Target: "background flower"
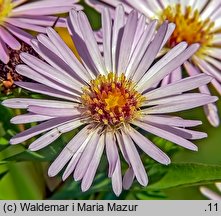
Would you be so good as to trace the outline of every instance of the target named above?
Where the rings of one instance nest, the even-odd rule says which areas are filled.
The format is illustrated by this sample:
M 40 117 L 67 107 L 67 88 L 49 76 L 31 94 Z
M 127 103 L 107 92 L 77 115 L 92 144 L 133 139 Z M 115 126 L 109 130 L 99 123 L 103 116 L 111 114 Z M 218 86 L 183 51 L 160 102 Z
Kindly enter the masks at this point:
M 221 88 L 220 81 L 221 83 L 220 71 L 221 67 L 220 60 L 220 45 L 221 41 L 220 30 L 221 30 L 220 1 L 216 0 L 212 0 L 198 1 L 199 0 L 185 1 L 176 0 L 168 1 L 169 0 L 161 1 L 154 0 L 152 1 L 144 1 L 140 0 L 136 1 L 130 0 L 125 0 L 121 1 L 117 0 L 109 1 L 101 0 L 97 1 L 91 0 L 87 0 L 87 3 L 95 7 L 99 12 L 103 6 L 109 6 L 112 10 L 112 17 L 115 11 L 112 9 L 120 3 L 124 5 L 128 14 L 133 8 L 135 8 L 146 16 L 147 21 L 154 18 L 161 20 L 161 22 L 168 20 L 176 24 L 176 28 L 161 54 L 165 53 L 175 45 L 181 41 L 186 41 L 189 45 L 193 43 L 200 43 L 200 49 L 184 65 L 184 67 L 190 76 L 198 74 L 201 72 L 208 74 L 215 78 L 211 81 L 212 86 L 216 89 L 219 94 L 221 94 Z M 205 113 L 210 123 L 216 127 L 219 125 L 219 120 L 218 111 L 216 105 L 214 103 L 203 106 Z M 181 78 L 182 69 L 178 68 L 161 82 L 161 86 L 168 83 L 173 82 Z M 200 92 L 207 94 L 211 94 L 207 86 L 203 86 L 199 88 Z
M 80 61 L 71 51 L 51 27 L 46 30 L 47 35 L 41 34 L 37 36 L 37 40 L 32 40 L 32 45 L 35 50 L 45 61 L 23 52 L 20 57 L 26 65 L 17 66 L 18 73 L 31 79 L 36 82 L 20 82 L 16 85 L 31 91 L 59 98 L 60 100 L 18 98 L 5 100 L 2 105 L 13 108 L 27 109 L 28 113 L 13 118 L 11 122 L 15 124 L 38 122 L 43 122 L 38 125 L 18 134 L 10 140 L 11 144 L 21 143 L 33 137 L 45 132 L 42 136 L 35 140 L 28 148 L 34 152 L 45 147 L 57 139 L 63 134 L 80 127 L 82 128 L 64 148 L 48 170 L 49 176 L 55 176 L 68 164 L 62 176 L 64 181 L 72 172 L 76 181 L 82 180 L 81 187 L 83 191 L 89 190 L 105 147 L 109 167 L 108 176 L 112 178 L 112 186 L 116 195 L 121 194 L 122 186 L 126 189 L 130 188 L 134 178 L 145 187 L 149 181 L 135 144 L 152 158 L 160 163 L 167 165 L 171 162 L 169 157 L 138 131 L 138 128 L 166 139 L 190 150 L 198 150 L 190 140 L 200 139 L 208 136 L 204 133 L 186 128 L 200 125 L 201 121 L 187 120 L 168 114 L 179 111 L 190 109 L 216 101 L 218 99 L 207 94 L 193 93 L 183 93 L 206 84 L 211 81 L 211 77 L 203 74 L 180 80 L 171 84 L 157 88 L 156 84 L 162 79 L 188 59 L 199 48 L 198 44 L 188 45 L 184 42 L 179 43 L 158 61 L 154 62 L 156 55 L 164 45 L 172 33 L 174 25 L 164 21 L 155 35 L 157 23 L 155 19 L 147 25 L 143 16 L 139 17 L 137 11 L 132 11 L 126 19 L 123 7 L 119 6 L 116 10 L 116 15 L 113 25 L 109 11 L 105 9 L 102 14 L 103 42 L 103 57 L 101 54 L 88 20 L 84 12 L 71 11 L 68 21 L 68 26 L 79 54 Z M 121 164 L 119 149 L 128 164 L 128 168 L 122 181 Z
M 26 44 L 30 44 L 30 41 L 34 36 L 27 31 L 41 32 L 44 33 L 47 26 L 54 26 L 57 22 L 57 26 L 65 26 L 65 20 L 56 16 L 54 15 L 65 13 L 74 8 L 78 10 L 82 9 L 82 6 L 76 4 L 79 0 L 62 0 L 64 1 L 56 0 L 44 0 L 33 2 L 29 2 L 26 0 L 1 0 L 0 3 L 0 60 L 6 65 L 9 61 L 8 48 L 14 50 L 18 50 L 22 47 L 20 41 L 24 41 Z

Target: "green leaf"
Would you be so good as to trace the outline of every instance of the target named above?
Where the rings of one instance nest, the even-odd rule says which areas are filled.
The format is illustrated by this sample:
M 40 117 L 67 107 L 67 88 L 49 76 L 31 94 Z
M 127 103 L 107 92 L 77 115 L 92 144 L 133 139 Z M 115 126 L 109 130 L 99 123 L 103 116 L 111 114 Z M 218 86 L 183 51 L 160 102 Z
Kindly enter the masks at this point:
M 25 151 L 25 147 L 21 145 L 10 145 L 10 146 L 0 152 L 0 161 L 3 160 L 4 160 L 8 158 L 10 158 Z
M 15 155 L 11 156 L 13 157 L 9 157 L 8 156 L 7 161 L 15 160 L 13 161 L 47 161 L 49 160 L 45 157 L 35 152 L 32 152 L 28 150 L 24 151 Z
M 140 191 L 142 192 L 134 193 L 137 199 L 142 200 L 161 200 L 166 198 L 166 195 L 164 193 L 157 191 L 158 192 L 154 191 Z
M 110 180 L 108 179 L 104 173 L 100 174 L 98 174 L 95 178 L 94 182 L 91 187 L 88 191 L 84 192 L 81 191 L 80 183 L 73 180 L 73 178 L 71 178 L 62 185 L 63 186 L 48 199 L 89 199 L 90 196 L 94 194 L 99 192 L 99 193 L 103 192 L 108 193 L 106 192 L 112 191 L 110 184 Z
M 8 163 L 5 161 L 0 161 L 0 165 L 4 165 Z
M 7 171 L 0 173 L 0 180 L 9 172 Z
M 147 188 L 147 189 L 154 190 L 159 190 L 172 188 L 176 187 L 180 187 L 198 185 L 206 184 L 218 181 L 221 181 L 221 166 L 217 165 L 210 165 L 194 163 L 175 163 L 168 166 L 157 165 L 152 168 L 149 173 L 151 176 L 151 174 L 159 172 L 160 173 L 164 173 L 162 178 L 160 178 L 157 182 L 150 184 Z
M 6 148 L 7 148 L 9 144 L 8 140 L 3 137 L 0 137 L 0 151 L 1 151 Z
M 12 110 L 5 107 L 1 105 L 1 101 L 0 103 L 0 112 L 1 120 L 1 124 L 0 128 L 1 134 L 0 136 L 4 135 L 6 130 L 9 129 L 16 129 L 16 126 L 10 123 L 10 120 L 13 116 L 13 112 Z
M 43 199 L 45 191 L 45 188 L 43 180 L 41 171 L 39 165 L 31 162 L 9 162 L 3 166 L 8 169 L 8 173 L 1 179 L 0 184 L 1 191 L 0 195 L 0 199 L 34 199 Z

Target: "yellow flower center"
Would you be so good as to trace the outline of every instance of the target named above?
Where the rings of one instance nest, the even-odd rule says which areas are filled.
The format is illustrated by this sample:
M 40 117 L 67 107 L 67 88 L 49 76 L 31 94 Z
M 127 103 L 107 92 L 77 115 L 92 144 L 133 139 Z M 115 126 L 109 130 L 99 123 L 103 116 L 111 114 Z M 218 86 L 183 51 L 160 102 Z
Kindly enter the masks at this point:
M 131 80 L 127 80 L 124 74 L 118 76 L 111 72 L 106 76 L 100 75 L 95 79 L 90 82 L 90 86 L 85 86 L 83 89 L 83 93 L 81 97 L 84 111 L 93 121 L 109 126 L 113 128 L 117 128 L 120 124 L 129 122 L 133 119 L 139 115 L 140 105 L 144 101 L 144 97 L 138 92 L 134 88 L 134 84 Z
M 13 4 L 12 4 L 11 0 L 0 0 L 0 23 L 1 25 L 3 21 L 4 23 L 5 18 L 6 18 L 13 8 Z
M 214 22 L 213 22 L 208 18 L 205 20 L 201 20 L 200 15 L 198 10 L 193 10 L 190 6 L 186 6 L 185 11 L 182 11 L 181 6 L 182 5 L 178 4 L 173 7 L 169 6 L 161 13 L 160 18 L 162 20 L 167 20 L 176 24 L 176 27 L 167 45 L 170 47 L 172 47 L 182 41 L 186 41 L 189 45 L 195 43 L 200 43 L 201 47 L 196 54 L 199 55 L 201 54 L 203 49 L 209 45 L 210 45 L 211 39 L 213 38 L 213 34 L 211 32 L 212 27 L 214 26 Z

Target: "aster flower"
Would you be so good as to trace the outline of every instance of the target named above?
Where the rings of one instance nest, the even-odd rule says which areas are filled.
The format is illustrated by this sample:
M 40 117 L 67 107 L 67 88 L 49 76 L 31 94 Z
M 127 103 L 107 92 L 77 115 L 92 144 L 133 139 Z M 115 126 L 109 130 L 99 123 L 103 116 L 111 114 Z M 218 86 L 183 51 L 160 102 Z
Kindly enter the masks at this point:
M 105 149 L 109 166 L 108 176 L 112 179 L 112 186 L 115 194 L 120 195 L 122 188 L 129 189 L 135 177 L 141 185 L 146 186 L 148 182 L 148 177 L 137 150 L 136 145 L 152 158 L 160 163 L 167 165 L 171 162 L 169 157 L 137 130 L 140 128 L 148 132 L 166 139 L 188 149 L 196 151 L 198 147 L 188 140 L 200 139 L 206 137 L 205 133 L 187 129 L 198 125 L 202 122 L 195 120 L 186 120 L 168 113 L 189 109 L 216 101 L 217 98 L 206 94 L 185 92 L 206 84 L 211 81 L 211 77 L 203 74 L 183 79 L 163 87 L 155 88 L 156 84 L 190 57 L 199 47 L 198 43 L 189 46 L 184 42 L 179 43 L 158 61 L 154 63 L 155 57 L 170 35 L 174 25 L 164 22 L 156 33 L 157 21 L 153 21 L 147 25 L 143 16 L 139 17 L 137 11 L 132 11 L 127 18 L 121 5 L 116 10 L 116 16 L 113 25 L 108 8 L 102 12 L 102 27 L 104 31 L 102 56 L 86 15 L 81 11 L 71 10 L 68 22 L 69 29 L 80 56 L 80 61 L 71 51 L 52 28 L 46 28 L 47 35 L 42 34 L 38 35 L 37 40 L 32 40 L 32 45 L 35 50 L 45 61 L 23 52 L 21 58 L 25 64 L 17 66 L 18 73 L 31 79 L 36 82 L 18 82 L 17 85 L 28 90 L 57 98 L 52 100 L 44 99 L 38 99 L 18 98 L 5 100 L 2 105 L 13 108 L 27 109 L 28 113 L 14 117 L 10 122 L 17 124 L 35 122 L 41 122 L 40 124 L 18 134 L 10 140 L 10 144 L 18 144 L 40 134 L 46 133 L 29 145 L 29 150 L 36 151 L 50 144 L 64 133 L 81 127 L 80 131 L 73 138 L 64 148 L 59 155 L 51 165 L 48 172 L 49 176 L 55 176 L 68 164 L 62 176 L 64 180 L 73 173 L 73 177 L 77 181 L 81 180 L 82 191 L 88 190 L 92 183 L 101 157 Z M 119 151 L 128 164 L 128 169 L 122 178 Z M 141 30 L 140 25 L 144 26 L 139 38 L 137 32 Z
M 76 4 L 79 0 L 62 0 L 64 1 L 56 0 L 43 0 L 35 2 L 28 2 L 28 0 L 0 0 L 0 60 L 6 65 L 9 61 L 9 53 L 8 49 L 17 50 L 21 50 L 21 45 L 20 41 L 24 41 L 26 44 L 30 44 L 30 40 L 34 37 L 25 30 L 44 33 L 47 26 L 53 26 L 56 22 L 58 26 L 65 26 L 65 19 L 60 18 L 59 21 L 57 16 L 53 16 L 56 14 L 60 14 L 68 12 L 70 9 L 75 8 L 79 10 L 82 8 L 81 6 Z
M 112 13 L 112 18 L 114 15 L 114 9 L 119 3 L 123 4 L 128 14 L 133 8 L 134 8 L 145 15 L 148 23 L 151 19 L 159 19 L 161 23 L 162 21 L 167 20 L 176 24 L 176 28 L 163 50 L 161 50 L 161 54 L 165 53 L 181 41 L 185 41 L 190 45 L 194 43 L 199 43 L 200 47 L 198 51 L 183 65 L 189 76 L 193 76 L 202 72 L 213 76 L 214 78 L 211 82 L 212 85 L 221 96 L 221 65 L 220 61 L 221 51 L 220 47 L 221 41 L 221 36 L 220 32 L 221 28 L 221 15 L 220 11 L 221 2 L 218 0 L 205 0 L 201 1 L 195 0 L 188 1 L 174 0 L 157 0 L 147 1 L 139 0 L 135 1 L 131 0 L 110 0 L 112 1 L 104 0 L 87 0 L 85 1 L 99 11 L 105 6 L 110 6 Z M 209 122 L 216 128 L 219 124 L 219 119 L 217 107 L 214 103 L 204 105 L 204 111 Z M 161 83 L 161 85 L 165 85 L 168 83 L 181 79 L 182 75 L 182 68 L 177 68 L 176 70 L 166 77 Z M 200 93 L 211 94 L 209 89 L 207 86 L 203 86 L 199 88 Z
M 219 195 L 215 192 L 211 190 L 206 187 L 200 187 L 200 190 L 203 195 L 208 198 L 212 200 L 214 200 L 221 201 L 221 195 Z M 215 183 L 216 186 L 219 191 L 221 192 L 221 183 Z

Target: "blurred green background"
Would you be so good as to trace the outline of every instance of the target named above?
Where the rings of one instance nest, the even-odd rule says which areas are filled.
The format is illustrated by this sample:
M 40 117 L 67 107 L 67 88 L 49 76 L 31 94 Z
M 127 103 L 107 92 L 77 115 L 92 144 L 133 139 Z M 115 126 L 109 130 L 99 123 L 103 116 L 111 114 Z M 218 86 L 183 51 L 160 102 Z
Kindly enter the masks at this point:
M 116 197 L 112 191 L 110 181 L 107 177 L 107 166 L 106 157 L 103 158 L 95 181 L 91 189 L 85 193 L 81 193 L 79 183 L 75 183 L 71 176 L 66 182 L 62 182 L 60 176 L 53 178 L 47 177 L 47 169 L 49 165 L 63 147 L 77 131 L 72 132 L 65 135 L 50 146 L 40 151 L 32 153 L 26 150 L 28 144 L 11 146 L 8 143 L 9 138 L 19 131 L 19 127 L 10 124 L 10 118 L 21 111 L 15 110 L 7 109 L 0 105 L 0 199 L 206 199 L 199 193 L 199 184 L 206 184 L 213 189 L 216 190 L 212 183 L 217 179 L 221 180 L 221 168 L 217 167 L 213 169 L 213 165 L 221 165 L 221 127 L 214 128 L 207 122 L 202 108 L 187 111 L 182 113 L 181 116 L 188 119 L 201 119 L 204 124 L 196 129 L 200 130 L 208 133 L 208 138 L 195 142 L 199 148 L 199 152 L 193 152 L 180 148 L 174 147 L 176 146 L 163 140 L 157 141 L 165 150 L 172 146 L 172 150 L 168 150 L 169 155 L 171 155 L 172 165 L 167 168 L 158 165 L 146 156 L 142 155 L 143 160 L 148 169 L 147 171 L 150 175 L 150 187 L 144 188 L 135 183 L 131 190 L 123 192 L 120 197 Z M 193 167 L 192 164 L 203 164 L 208 165 L 205 175 L 215 175 L 207 180 L 197 179 L 198 180 L 191 179 L 178 186 L 165 187 L 163 190 L 155 188 L 151 189 L 151 183 L 157 182 L 161 177 L 161 169 L 163 169 L 163 176 L 170 172 L 170 167 L 177 163 L 181 163 L 181 175 L 188 176 L 187 172 L 182 171 L 182 162 L 187 167 Z M 94 29 L 99 29 L 100 25 L 100 18 L 99 14 L 87 6 L 81 1 L 85 8 L 85 11 Z M 23 96 L 27 97 L 30 93 L 16 89 L 10 97 Z M 194 178 L 194 171 L 197 174 L 199 168 L 193 169 L 190 178 Z M 221 115 L 221 103 L 219 100 L 218 105 Z M 1 101 L 6 97 L 1 94 Z M 152 169 L 152 165 L 157 167 L 161 168 Z M 30 95 L 33 97 L 37 97 L 37 95 Z M 213 94 L 217 95 L 213 89 Z M 203 175 L 204 170 L 199 175 Z M 123 168 L 126 166 L 123 163 Z M 156 138 L 150 137 L 154 140 Z

